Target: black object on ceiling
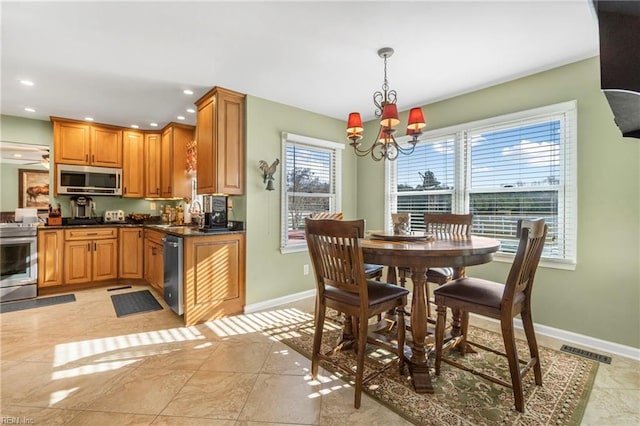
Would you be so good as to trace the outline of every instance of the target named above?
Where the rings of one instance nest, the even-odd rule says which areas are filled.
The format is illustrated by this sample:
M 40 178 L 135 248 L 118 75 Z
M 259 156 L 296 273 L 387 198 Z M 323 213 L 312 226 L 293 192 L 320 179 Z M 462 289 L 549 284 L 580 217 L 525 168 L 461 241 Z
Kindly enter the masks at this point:
M 598 16 L 600 43 L 601 88 L 607 99 L 614 115 L 615 122 L 625 137 L 640 138 L 640 0 L 624 1 L 594 0 L 594 5 Z

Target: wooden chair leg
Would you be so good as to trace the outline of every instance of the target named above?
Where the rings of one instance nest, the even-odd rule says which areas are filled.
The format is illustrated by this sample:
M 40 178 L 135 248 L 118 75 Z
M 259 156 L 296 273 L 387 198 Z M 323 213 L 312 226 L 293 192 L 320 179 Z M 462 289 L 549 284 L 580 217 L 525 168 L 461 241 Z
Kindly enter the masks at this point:
M 326 312 L 326 305 L 318 300 L 316 303 L 316 309 L 314 321 L 314 325 L 315 329 L 314 334 L 311 371 L 312 379 L 317 379 L 318 369 L 320 358 L 320 353 L 323 330 Z
M 520 412 L 524 412 L 524 401 L 522 384 L 522 380 L 520 374 L 520 370 L 517 350 L 512 318 L 501 320 L 503 340 L 505 346 L 505 350 L 508 361 L 516 410 Z
M 404 308 L 396 308 L 397 325 L 397 329 L 398 333 L 397 340 L 398 349 L 397 353 L 399 361 L 399 372 L 401 376 L 404 375 L 404 357 L 405 335 L 405 329 Z
M 533 325 L 533 321 L 531 316 L 530 311 L 526 310 L 521 312 L 521 316 L 531 358 L 537 360 L 533 367 L 535 381 L 536 385 L 542 386 L 542 377 L 539 353 Z
M 459 351 L 462 356 L 464 356 L 468 347 L 467 342 L 467 334 L 469 322 L 469 311 L 460 311 L 460 326 L 461 336 L 460 341 L 458 345 Z
M 366 353 L 366 348 L 368 321 L 363 318 L 359 318 L 358 336 L 357 355 L 357 360 L 355 384 L 355 397 L 354 406 L 356 409 L 360 408 L 364 374 L 364 364 Z
M 441 302 L 436 299 L 437 309 L 437 315 L 435 335 L 435 349 L 436 353 L 435 364 L 435 375 L 438 376 L 440 375 L 440 367 L 441 367 L 444 338 L 444 334 L 446 322 L 446 315 L 447 307 Z

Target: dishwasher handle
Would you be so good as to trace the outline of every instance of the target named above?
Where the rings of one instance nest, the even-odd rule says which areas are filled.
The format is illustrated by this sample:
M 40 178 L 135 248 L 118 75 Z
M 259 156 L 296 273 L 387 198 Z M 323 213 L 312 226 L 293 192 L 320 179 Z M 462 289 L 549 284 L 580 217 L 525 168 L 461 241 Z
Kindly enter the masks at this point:
M 163 236 L 162 241 L 163 243 L 171 247 L 177 248 L 179 245 L 179 243 L 177 242 L 169 241 L 165 238 Z

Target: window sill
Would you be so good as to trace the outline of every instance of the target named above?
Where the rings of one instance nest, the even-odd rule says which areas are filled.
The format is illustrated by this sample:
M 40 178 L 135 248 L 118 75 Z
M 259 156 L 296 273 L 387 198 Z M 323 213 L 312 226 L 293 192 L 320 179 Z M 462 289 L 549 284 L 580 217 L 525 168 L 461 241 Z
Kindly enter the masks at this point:
M 303 252 L 309 251 L 307 246 L 306 243 L 303 245 L 299 245 L 282 247 L 280 248 L 281 254 L 285 254 Z
M 547 259 L 544 258 L 540 260 L 539 267 L 554 269 L 574 271 L 576 268 L 576 263 L 574 262 L 557 260 Z M 514 255 L 504 254 L 499 253 L 495 255 L 494 260 L 498 262 L 507 263 L 513 263 Z

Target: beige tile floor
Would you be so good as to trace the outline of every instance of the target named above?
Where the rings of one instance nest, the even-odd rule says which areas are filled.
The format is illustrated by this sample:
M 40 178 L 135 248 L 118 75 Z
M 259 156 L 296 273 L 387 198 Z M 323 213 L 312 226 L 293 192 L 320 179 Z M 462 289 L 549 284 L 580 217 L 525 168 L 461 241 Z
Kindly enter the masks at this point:
M 0 422 L 45 425 L 338 425 L 346 424 L 401 425 L 409 423 L 364 394 L 361 409 L 353 409 L 353 389 L 324 370 L 318 381 L 310 381 L 310 361 L 281 343 L 270 339 L 264 332 L 265 328 L 296 322 L 308 316 L 314 302 L 310 299 L 264 312 L 219 320 L 191 327 L 182 326 L 181 319 L 166 308 L 158 311 L 117 318 L 110 300 L 110 295 L 131 290 L 108 292 L 104 288 L 75 292 L 77 302 L 0 315 L 0 363 L 1 369 Z M 611 365 L 601 364 L 583 422 L 586 425 L 605 425 L 640 424 L 640 362 L 614 356 Z M 540 343 L 557 349 L 562 343 L 541 336 Z M 133 290 L 146 289 L 134 285 Z

